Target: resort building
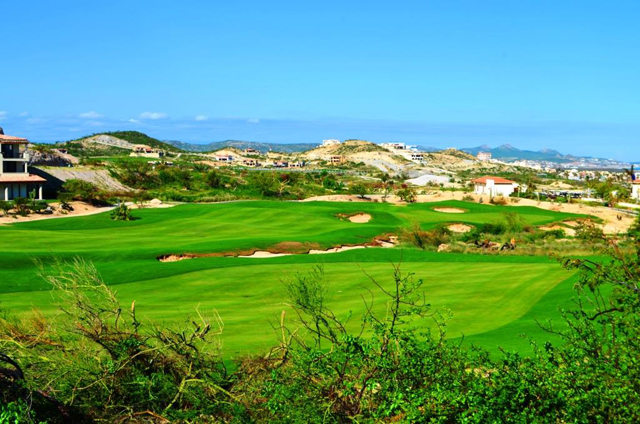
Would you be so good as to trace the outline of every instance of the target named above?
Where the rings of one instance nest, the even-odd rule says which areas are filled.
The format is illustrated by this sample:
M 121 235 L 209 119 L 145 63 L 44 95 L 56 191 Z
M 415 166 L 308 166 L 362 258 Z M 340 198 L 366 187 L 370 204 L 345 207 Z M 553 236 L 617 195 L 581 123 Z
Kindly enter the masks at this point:
M 492 153 L 488 152 L 478 152 L 477 157 L 478 160 L 483 161 L 490 161 L 492 158 Z
M 260 151 L 257 150 L 252 148 L 247 148 L 242 152 L 247 156 L 253 156 L 260 155 Z
M 637 180 L 632 181 L 632 193 L 631 197 L 636 200 L 640 200 L 640 180 L 639 180 L 635 179 Z
M 490 176 L 483 176 L 483 177 L 472 180 L 474 187 L 474 194 L 489 195 L 490 197 L 499 196 L 507 197 L 514 193 L 518 187 L 518 183 L 500 177 Z
M 26 148 L 29 143 L 27 139 L 19 137 L 5 135 L 1 127 L 0 130 L 0 200 L 12 200 L 19 197 L 26 198 L 34 191 L 37 199 L 42 200 L 42 190 L 45 179 L 35 175 L 29 174 L 28 169 L 29 156 L 26 152 Z

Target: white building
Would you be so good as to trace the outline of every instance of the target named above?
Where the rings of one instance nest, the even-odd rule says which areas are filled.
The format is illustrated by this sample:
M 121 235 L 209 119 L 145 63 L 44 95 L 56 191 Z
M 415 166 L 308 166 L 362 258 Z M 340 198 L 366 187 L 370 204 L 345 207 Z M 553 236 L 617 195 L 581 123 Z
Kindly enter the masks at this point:
M 499 177 L 489 176 L 485 176 L 472 180 L 474 184 L 474 194 L 489 195 L 490 197 L 499 196 L 507 197 L 514 193 L 519 186 L 516 182 Z
M 489 152 L 478 152 L 477 157 L 478 160 L 483 161 L 488 161 L 492 159 L 492 154 Z
M 37 199 L 42 200 L 43 196 L 43 185 L 46 181 L 43 177 L 29 174 L 28 167 L 29 155 L 25 151 L 28 144 L 28 140 L 24 138 L 5 135 L 1 127 L 0 129 L 0 200 L 12 200 L 19 197 L 28 198 L 30 193 L 35 191 Z
M 323 140 L 322 145 L 323 147 L 337 145 L 341 144 L 340 140 L 334 139 L 326 139 L 328 140 Z
M 640 200 L 640 180 L 634 180 L 632 183 L 632 192 L 631 196 L 633 199 Z

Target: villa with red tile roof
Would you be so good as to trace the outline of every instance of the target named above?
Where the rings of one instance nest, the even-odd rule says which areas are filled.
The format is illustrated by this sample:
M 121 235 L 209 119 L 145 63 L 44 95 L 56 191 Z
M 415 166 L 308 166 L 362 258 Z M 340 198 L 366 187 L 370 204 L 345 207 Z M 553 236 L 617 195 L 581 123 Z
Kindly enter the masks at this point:
M 26 147 L 29 143 L 27 139 L 13 136 L 5 135 L 1 127 L 0 129 L 0 200 L 12 200 L 19 197 L 27 198 L 31 192 L 35 191 L 37 199 L 42 199 L 42 192 L 43 184 L 47 181 L 43 178 L 35 175 L 29 174 L 28 169 L 29 156 L 26 152 Z
M 491 176 L 483 176 L 483 177 L 475 179 L 471 181 L 474 185 L 474 194 L 485 194 L 492 197 L 497 196 L 502 196 L 507 197 L 514 193 L 519 186 L 516 182 L 499 177 Z

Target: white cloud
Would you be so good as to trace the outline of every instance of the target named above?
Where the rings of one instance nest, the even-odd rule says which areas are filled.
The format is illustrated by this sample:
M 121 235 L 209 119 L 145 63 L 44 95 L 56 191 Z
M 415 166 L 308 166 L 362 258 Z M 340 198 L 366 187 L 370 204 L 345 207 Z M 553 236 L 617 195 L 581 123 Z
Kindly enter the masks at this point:
M 154 112 L 145 112 L 140 114 L 140 118 L 143 119 L 156 120 L 165 119 L 169 117 L 166 113 Z
M 103 117 L 104 116 L 94 111 L 90 111 L 88 112 L 87 112 L 79 114 L 79 117 L 84 118 L 91 119 L 95 119 Z
M 139 123 L 139 121 L 135 119 L 129 119 L 128 122 L 133 123 Z
M 252 124 L 256 124 L 260 123 L 260 119 L 252 118 L 254 119 L 248 119 L 247 122 Z
M 195 117 L 195 121 L 207 121 L 209 119 L 208 116 L 204 115 L 198 115 L 196 116 Z
M 29 117 L 30 115 L 31 114 L 27 111 L 24 111 L 19 114 L 20 117 Z

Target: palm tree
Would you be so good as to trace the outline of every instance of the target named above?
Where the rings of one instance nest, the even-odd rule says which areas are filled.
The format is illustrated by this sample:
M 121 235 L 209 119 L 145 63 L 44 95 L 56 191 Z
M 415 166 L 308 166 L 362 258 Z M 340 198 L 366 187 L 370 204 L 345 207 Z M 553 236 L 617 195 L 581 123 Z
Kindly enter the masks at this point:
M 625 173 L 630 176 L 631 180 L 631 181 L 635 181 L 636 178 L 634 170 L 634 165 L 632 164 L 630 168 L 631 169 L 624 169 Z

